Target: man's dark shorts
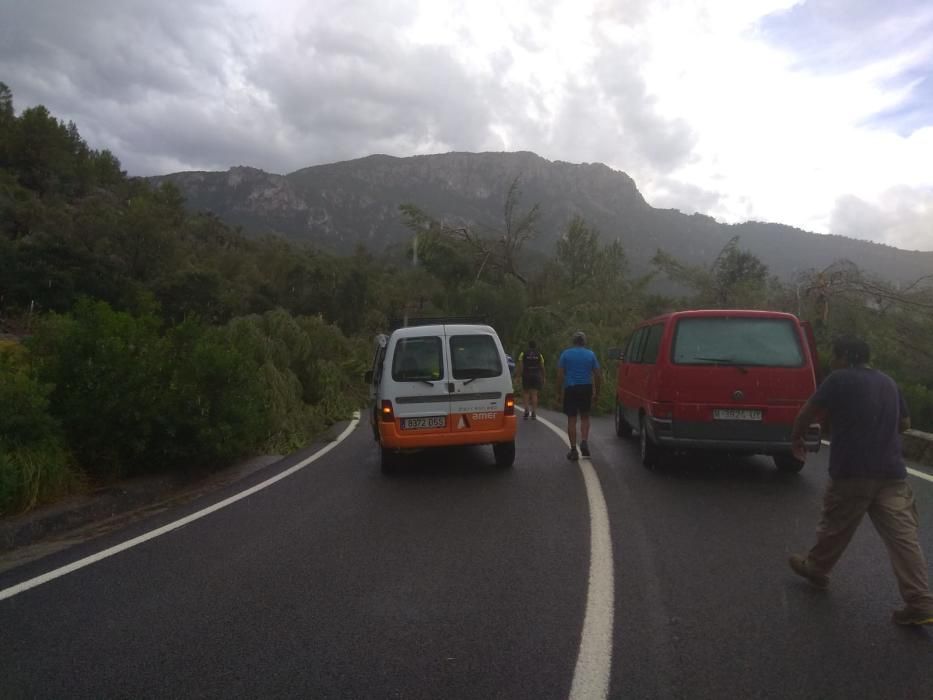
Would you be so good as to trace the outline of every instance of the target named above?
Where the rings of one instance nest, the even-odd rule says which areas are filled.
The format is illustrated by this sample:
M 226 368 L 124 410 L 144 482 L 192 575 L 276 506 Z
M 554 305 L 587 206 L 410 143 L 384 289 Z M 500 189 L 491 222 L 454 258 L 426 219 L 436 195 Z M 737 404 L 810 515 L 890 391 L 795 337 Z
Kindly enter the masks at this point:
M 533 390 L 540 390 L 542 387 L 541 374 L 537 372 L 522 375 L 522 387 L 524 391 Z
M 592 384 L 575 385 L 564 388 L 563 412 L 568 416 L 574 417 L 579 414 L 585 415 L 590 413 L 593 388 Z

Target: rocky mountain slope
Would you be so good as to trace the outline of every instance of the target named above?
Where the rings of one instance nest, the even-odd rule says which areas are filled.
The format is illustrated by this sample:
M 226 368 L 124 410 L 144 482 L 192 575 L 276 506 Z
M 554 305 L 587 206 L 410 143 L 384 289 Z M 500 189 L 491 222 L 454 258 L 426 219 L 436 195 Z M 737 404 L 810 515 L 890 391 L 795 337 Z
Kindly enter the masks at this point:
M 240 166 L 225 172 L 183 172 L 151 179 L 172 181 L 182 190 L 192 210 L 207 210 L 253 234 L 273 232 L 332 251 L 346 253 L 361 244 L 376 253 L 399 248 L 412 236 L 399 215 L 399 204 L 411 203 L 452 224 L 469 226 L 492 233 L 502 228 L 504 196 L 515 177 L 521 177 L 521 212 L 535 203 L 541 204 L 540 232 L 531 248 L 548 255 L 573 215 L 580 215 L 606 239 L 620 238 L 636 270 L 644 270 L 658 247 L 666 250 L 683 260 L 695 263 L 710 262 L 731 236 L 740 235 L 740 246 L 756 253 L 780 278 L 791 279 L 802 270 L 821 269 L 839 259 L 849 259 L 867 271 L 893 281 L 907 282 L 933 271 L 933 252 L 911 252 L 860 240 L 815 234 L 779 224 L 750 222 L 736 225 L 721 224 L 706 216 L 650 207 L 628 175 L 601 164 L 575 164 L 549 161 L 530 152 L 510 153 L 458 153 L 400 158 L 378 155 L 355 160 L 306 168 L 284 176 Z

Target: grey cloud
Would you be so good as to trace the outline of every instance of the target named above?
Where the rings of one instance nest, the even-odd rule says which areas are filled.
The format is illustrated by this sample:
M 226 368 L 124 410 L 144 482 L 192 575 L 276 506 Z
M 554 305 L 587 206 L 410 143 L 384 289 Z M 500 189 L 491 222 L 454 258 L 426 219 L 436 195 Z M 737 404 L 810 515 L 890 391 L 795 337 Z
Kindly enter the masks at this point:
M 715 209 L 722 199 L 722 194 L 687 183 L 668 178 L 663 178 L 654 185 L 650 203 L 654 206 L 660 208 L 675 208 L 685 213 L 706 213 Z
M 646 83 L 639 73 L 637 48 L 616 46 L 607 42 L 595 61 L 598 84 L 607 102 L 611 105 L 615 117 L 620 125 L 623 137 L 643 160 L 647 161 L 655 171 L 667 172 L 684 163 L 689 157 L 696 142 L 696 137 L 684 119 L 670 119 L 660 115 Z
M 883 242 L 903 249 L 933 251 L 933 189 L 898 187 L 887 191 L 878 204 L 872 203 L 851 195 L 841 197 L 837 200 L 830 219 L 830 233 L 868 240 Z
M 375 4 L 318 3 L 298 12 L 290 35 L 274 41 L 260 35 L 256 24 L 218 0 L 155 3 L 97 0 L 60 6 L 47 0 L 15 2 L 5 14 L 0 36 L 0 79 L 10 84 L 18 107 L 45 103 L 58 117 L 75 120 L 92 147 L 112 149 L 132 174 L 149 174 L 166 168 L 216 169 L 244 163 L 282 173 L 316 163 L 384 152 L 400 155 L 431 151 L 496 149 L 503 145 L 489 130 L 490 122 L 513 108 L 495 106 L 503 92 L 497 78 L 473 78 L 442 48 L 405 46 L 394 37 L 414 13 L 407 3 Z M 505 49 L 495 59 L 503 67 L 512 60 Z
M 471 150 L 490 142 L 489 124 L 492 118 L 488 92 L 496 88 L 470 76 L 446 51 L 433 47 L 405 47 L 387 36 L 376 42 L 370 36 L 319 26 L 285 45 L 266 52 L 249 71 L 250 78 L 262 87 L 292 135 L 298 135 L 319 148 L 321 157 L 338 153 L 343 157 L 365 155 L 388 143 L 415 152 L 426 148 L 436 150 Z M 288 66 L 288 70 L 276 70 L 280 66 Z
M 547 157 L 607 162 L 639 174 L 668 170 L 684 160 L 692 145 L 692 135 L 680 121 L 660 118 L 636 70 L 635 55 L 619 51 L 605 53 L 594 63 L 592 81 L 570 85 L 568 98 L 552 112 L 546 99 L 549 85 L 517 85 L 505 79 L 516 45 L 505 45 L 489 61 L 490 72 L 470 72 L 445 48 L 404 44 L 400 37 L 415 15 L 416 2 L 348 3 L 330 0 L 299 6 L 284 35 L 264 36 L 265 24 L 229 6 L 229 0 L 151 1 L 90 0 L 68 4 L 44 0 L 8 0 L 0 30 L 0 79 L 12 86 L 17 108 L 43 103 L 59 118 L 75 120 L 92 147 L 112 149 L 132 174 L 149 174 L 178 169 L 221 169 L 242 163 L 277 172 L 380 152 L 398 155 L 453 150 L 533 150 Z M 601 8 L 593 21 L 636 21 L 644 0 Z M 516 42 L 538 50 L 530 29 L 538 19 L 516 30 Z M 504 144 L 492 126 L 505 128 L 508 142 Z
M 593 62 L 592 83 L 570 85 L 555 127 L 557 149 L 572 159 L 605 161 L 644 177 L 671 172 L 690 158 L 697 138 L 684 120 L 667 118 L 659 113 L 644 80 L 638 72 L 635 47 L 619 47 L 606 43 Z
M 27 2 L 14 0 L 5 11 L 0 37 L 0 68 L 27 90 L 34 90 L 43 101 L 49 101 L 63 92 L 70 99 L 106 99 L 121 102 L 134 100 L 152 91 L 191 96 L 200 94 L 223 75 L 225 58 L 236 49 L 235 18 L 221 10 L 219 3 L 213 0 L 156 3 L 135 1 L 99 0 L 65 4 L 42 0 Z
M 248 44 L 249 30 L 244 18 L 214 0 L 151 3 L 138 1 L 96 0 L 65 4 L 45 0 L 15 1 L 6 8 L 0 35 L 0 77 L 12 87 L 17 108 L 44 103 L 58 117 L 76 121 L 83 135 L 94 148 L 111 148 L 132 173 L 146 174 L 154 162 L 170 162 L 206 166 L 221 163 L 210 150 L 210 138 L 231 115 L 220 114 L 236 79 L 237 65 L 245 60 L 239 48 Z M 208 146 L 192 137 L 200 132 L 208 137 Z M 173 141 L 181 142 L 185 150 L 173 150 Z
M 593 18 L 596 24 L 611 23 L 625 25 L 632 27 L 639 25 L 647 16 L 652 0 L 602 0 L 595 9 Z

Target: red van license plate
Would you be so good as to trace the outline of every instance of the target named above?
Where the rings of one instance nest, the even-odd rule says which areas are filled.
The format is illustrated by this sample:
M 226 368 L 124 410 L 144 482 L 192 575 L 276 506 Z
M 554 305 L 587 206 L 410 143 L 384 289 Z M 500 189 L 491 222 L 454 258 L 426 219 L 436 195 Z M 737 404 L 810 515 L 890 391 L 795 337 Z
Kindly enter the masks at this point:
M 446 427 L 447 421 L 447 416 L 431 416 L 427 417 L 405 418 L 401 419 L 401 429 L 406 430 L 431 429 L 438 428 L 442 428 Z
M 757 421 L 762 421 L 762 414 L 761 410 L 755 409 L 713 409 L 713 418 L 717 420 Z

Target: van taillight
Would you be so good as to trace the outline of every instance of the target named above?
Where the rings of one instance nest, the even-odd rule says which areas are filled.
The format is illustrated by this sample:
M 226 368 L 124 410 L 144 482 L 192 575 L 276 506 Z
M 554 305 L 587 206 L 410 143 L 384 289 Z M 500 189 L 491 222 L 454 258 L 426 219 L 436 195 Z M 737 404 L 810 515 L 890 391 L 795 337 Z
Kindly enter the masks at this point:
M 510 393 L 506 395 L 505 401 L 504 414 L 508 416 L 509 415 L 514 415 L 515 411 L 515 406 L 514 395 Z
M 384 422 L 394 422 L 394 411 L 390 400 L 383 400 L 381 407 L 381 420 Z

